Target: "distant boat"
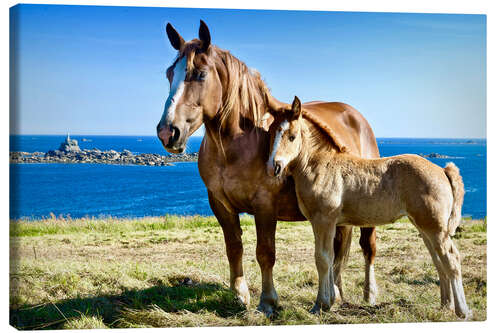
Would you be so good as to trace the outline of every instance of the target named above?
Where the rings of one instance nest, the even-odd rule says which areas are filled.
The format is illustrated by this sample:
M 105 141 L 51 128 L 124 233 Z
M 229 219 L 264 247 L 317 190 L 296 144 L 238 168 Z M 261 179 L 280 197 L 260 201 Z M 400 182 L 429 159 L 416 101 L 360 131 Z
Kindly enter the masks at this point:
M 81 140 L 84 142 L 92 142 L 92 139 L 88 139 L 84 138 Z
M 138 142 L 142 142 L 143 140 L 144 139 L 139 139 L 141 138 L 137 139 Z

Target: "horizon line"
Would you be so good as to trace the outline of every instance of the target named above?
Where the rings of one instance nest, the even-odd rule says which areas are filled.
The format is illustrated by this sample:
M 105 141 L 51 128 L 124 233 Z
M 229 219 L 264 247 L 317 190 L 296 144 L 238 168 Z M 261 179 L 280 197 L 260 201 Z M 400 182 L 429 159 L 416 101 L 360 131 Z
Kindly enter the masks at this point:
M 156 137 L 156 135 L 144 134 L 73 134 L 69 133 L 61 134 L 38 134 L 34 133 L 24 134 L 15 134 L 9 133 L 9 136 L 65 136 L 69 134 L 71 136 L 106 136 L 129 137 L 133 136 L 142 137 Z M 393 136 L 395 137 L 387 136 L 379 136 L 381 137 L 376 136 L 375 139 L 475 139 L 486 140 L 488 137 L 413 137 L 409 136 L 405 137 Z M 190 138 L 198 137 L 203 139 L 204 135 L 198 135 L 194 136 L 190 136 Z

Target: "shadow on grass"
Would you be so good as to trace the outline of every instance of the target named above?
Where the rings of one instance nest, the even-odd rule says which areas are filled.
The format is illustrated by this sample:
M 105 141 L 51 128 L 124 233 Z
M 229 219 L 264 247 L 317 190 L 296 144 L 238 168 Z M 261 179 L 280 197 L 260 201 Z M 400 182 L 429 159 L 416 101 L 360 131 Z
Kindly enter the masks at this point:
M 91 316 L 99 316 L 108 327 L 114 327 L 123 310 L 128 309 L 142 310 L 154 305 L 167 312 L 175 312 L 186 310 L 195 313 L 204 310 L 216 313 L 220 317 L 225 318 L 232 316 L 245 310 L 231 291 L 218 284 L 210 283 L 198 283 L 186 284 L 182 282 L 175 286 L 166 286 L 161 284 L 147 289 L 139 290 L 127 290 L 118 295 L 105 295 L 93 297 L 79 297 L 58 302 L 24 307 L 10 310 L 10 324 L 18 329 L 61 329 L 65 322 L 73 318 L 78 318 L 82 315 Z
M 405 299 L 401 298 L 393 302 L 385 302 L 375 305 L 358 305 L 347 302 L 341 304 L 336 312 L 343 316 L 373 316 L 379 311 L 384 309 L 395 305 L 402 308 L 413 308 L 413 305 Z
M 428 285 L 433 284 L 439 286 L 439 280 L 429 276 L 425 276 L 421 279 L 411 279 L 404 275 L 402 275 L 395 279 L 395 283 L 403 283 L 411 285 Z

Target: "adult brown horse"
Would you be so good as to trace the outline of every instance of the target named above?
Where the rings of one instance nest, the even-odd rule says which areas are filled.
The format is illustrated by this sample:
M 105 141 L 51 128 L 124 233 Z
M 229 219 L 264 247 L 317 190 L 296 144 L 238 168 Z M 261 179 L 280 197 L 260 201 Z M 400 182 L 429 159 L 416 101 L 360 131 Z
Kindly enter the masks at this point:
M 305 220 L 298 207 L 293 180 L 289 178 L 278 181 L 266 173 L 266 164 L 269 153 L 269 136 L 266 126 L 272 119 L 265 120 L 264 114 L 290 106 L 273 98 L 257 72 L 250 71 L 244 63 L 212 44 L 208 26 L 201 20 L 199 31 L 199 38 L 186 42 L 169 22 L 166 29 L 169 40 L 178 53 L 174 62 L 167 70 L 167 77 L 170 83 L 170 93 L 166 101 L 163 114 L 157 128 L 157 135 L 169 153 L 184 153 L 188 137 L 204 123 L 206 132 L 200 148 L 198 164 L 200 174 L 207 188 L 210 206 L 223 230 L 230 269 L 230 287 L 245 305 L 249 305 L 249 292 L 243 273 L 242 257 L 243 251 L 239 214 L 245 212 L 255 216 L 257 239 L 256 257 L 262 273 L 262 291 L 258 308 L 267 315 L 272 315 L 278 303 L 278 297 L 274 287 L 272 272 L 275 261 L 275 233 L 277 220 L 290 221 Z M 346 149 L 352 153 L 364 157 L 379 157 L 376 141 L 370 126 L 360 113 L 350 106 L 340 103 L 311 102 L 303 104 L 304 109 L 326 133 L 337 133 L 331 142 L 341 150 Z M 376 288 L 373 266 L 375 251 L 375 228 L 361 229 L 360 243 L 366 260 L 364 300 L 374 303 Z M 351 241 L 352 227 L 339 227 L 334 243 L 336 284 L 342 296 L 340 274 L 344 262 L 347 258 Z

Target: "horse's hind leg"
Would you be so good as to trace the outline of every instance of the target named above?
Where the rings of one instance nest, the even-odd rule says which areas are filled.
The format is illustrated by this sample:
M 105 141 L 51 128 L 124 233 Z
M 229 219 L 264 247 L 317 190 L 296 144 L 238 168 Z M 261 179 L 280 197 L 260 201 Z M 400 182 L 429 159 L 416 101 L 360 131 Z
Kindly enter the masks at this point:
M 363 251 L 365 262 L 365 271 L 364 294 L 364 300 L 370 304 L 374 305 L 375 304 L 378 291 L 377 290 L 377 286 L 375 278 L 374 265 L 374 261 L 376 253 L 376 233 L 375 228 L 361 228 L 361 234 L 359 243 Z
M 437 253 L 434 249 L 430 241 L 426 235 L 421 232 L 421 235 L 428 250 L 431 255 L 434 264 L 438 273 L 439 277 L 440 286 L 441 306 L 445 308 L 453 310 L 454 308 L 454 302 L 452 289 L 451 285 L 451 281 L 447 277 L 443 265 Z
M 250 305 L 250 296 L 245 278 L 244 279 L 242 262 L 243 248 L 241 236 L 242 232 L 238 214 L 232 214 L 226 210 L 226 208 L 209 192 L 208 194 L 210 206 L 223 230 L 227 255 L 230 267 L 230 287 L 236 294 L 239 300 L 247 307 Z
M 311 220 L 311 222 L 315 238 L 315 259 L 318 272 L 319 284 L 316 302 L 310 312 L 316 314 L 323 310 L 328 310 L 334 302 L 336 297 L 335 296 L 333 264 L 334 254 L 332 245 L 335 234 L 335 222 L 328 219 L 319 218 Z
M 426 234 L 432 246 L 437 253 L 442 264 L 443 270 L 451 285 L 454 299 L 455 312 L 459 317 L 468 318 L 471 314 L 466 302 L 462 281 L 460 258 L 460 255 L 447 232 L 431 233 L 426 231 Z

